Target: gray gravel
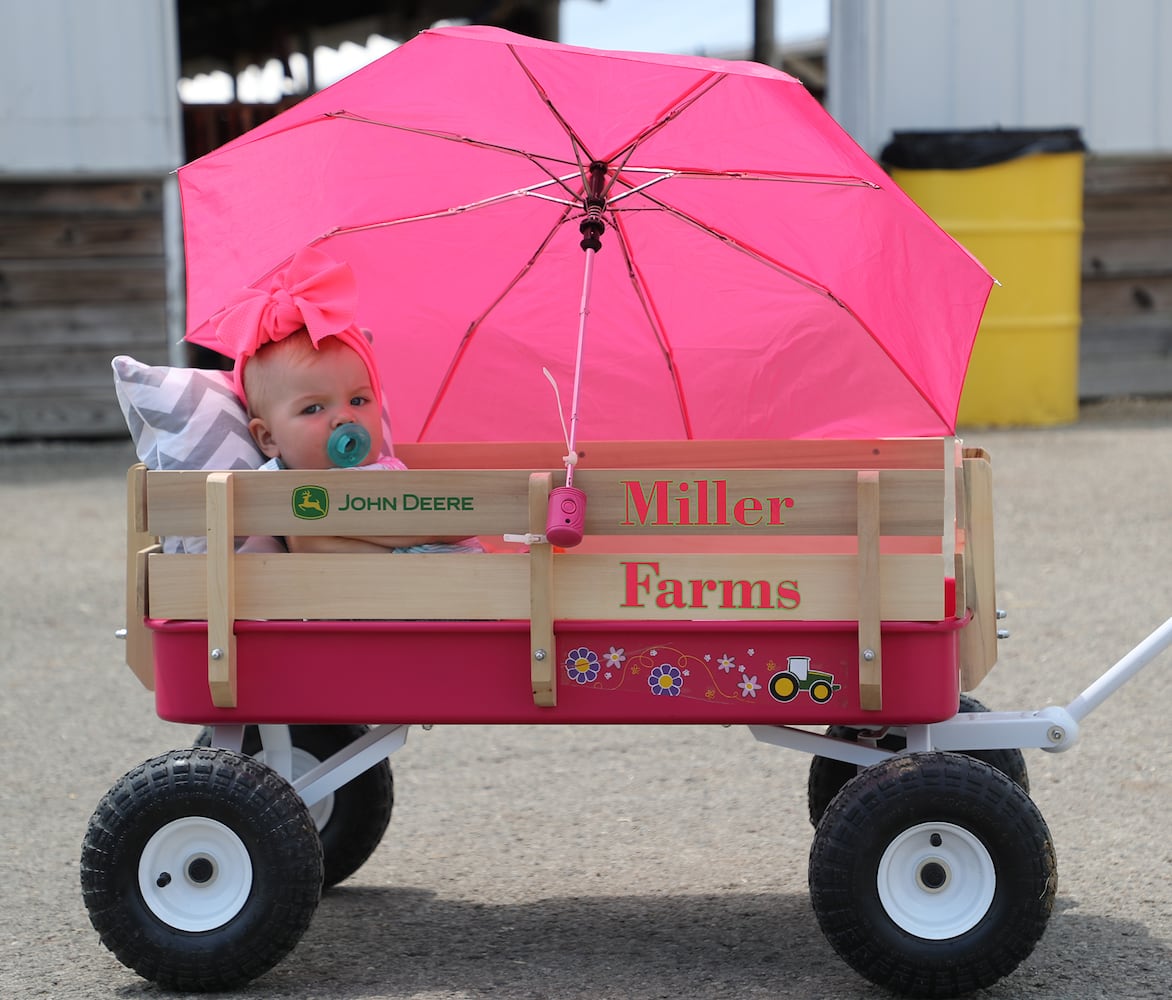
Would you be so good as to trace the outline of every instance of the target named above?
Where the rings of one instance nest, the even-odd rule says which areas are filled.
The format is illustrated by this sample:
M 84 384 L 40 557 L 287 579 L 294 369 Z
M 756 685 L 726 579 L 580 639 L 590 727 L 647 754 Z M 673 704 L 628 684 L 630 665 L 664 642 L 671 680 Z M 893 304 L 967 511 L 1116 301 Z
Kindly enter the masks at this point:
M 821 937 L 807 897 L 806 864 L 811 832 L 805 814 L 806 757 L 758 744 L 742 728 L 552 726 L 417 729 L 393 761 L 397 792 L 396 814 L 384 843 L 358 875 L 326 895 L 308 932 L 292 955 L 250 988 L 221 996 L 341 1000 L 388 998 L 852 998 L 886 997 L 846 968 Z M 112 781 L 148 756 L 189 742 L 195 730 L 158 721 L 150 698 L 123 665 L 113 631 L 122 620 L 124 471 L 134 457 L 127 443 L 0 446 L 3 575 L 0 584 L 0 751 L 10 777 L 0 788 L 0 992 L 3 997 L 168 997 L 121 966 L 100 945 L 80 901 L 78 859 L 87 818 Z M 999 595 L 1013 635 L 978 696 L 992 707 L 1019 710 L 1066 702 L 1172 613 L 1172 400 L 1116 402 L 1085 408 L 1079 424 L 1061 429 L 968 432 L 966 442 L 987 447 L 994 461 Z M 977 995 L 990 998 L 1161 998 L 1172 994 L 1172 762 L 1166 713 L 1172 704 L 1172 654 L 1167 654 L 1087 720 L 1079 746 L 1062 756 L 1027 750 L 1035 799 L 1051 827 L 1059 858 L 1059 893 L 1054 918 L 1036 951 L 1013 976 Z

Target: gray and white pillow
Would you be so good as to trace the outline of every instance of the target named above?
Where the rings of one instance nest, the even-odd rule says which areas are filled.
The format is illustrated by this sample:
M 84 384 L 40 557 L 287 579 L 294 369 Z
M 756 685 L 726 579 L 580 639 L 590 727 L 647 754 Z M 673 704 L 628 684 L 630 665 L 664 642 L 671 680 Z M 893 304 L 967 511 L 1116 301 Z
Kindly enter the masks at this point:
M 259 468 L 266 459 L 249 434 L 247 413 L 233 389 L 231 375 L 221 371 L 147 365 L 127 356 L 116 356 L 112 362 L 116 394 L 139 458 L 151 470 L 247 470 Z M 206 536 L 164 537 L 163 548 L 166 553 L 206 553 Z M 283 551 L 283 546 L 276 538 L 237 538 L 238 551 Z
M 147 365 L 125 355 L 112 359 L 116 393 L 140 460 L 151 469 L 206 469 L 225 470 L 258 469 L 266 460 L 249 433 L 247 413 L 234 391 L 230 373 L 220 371 Z

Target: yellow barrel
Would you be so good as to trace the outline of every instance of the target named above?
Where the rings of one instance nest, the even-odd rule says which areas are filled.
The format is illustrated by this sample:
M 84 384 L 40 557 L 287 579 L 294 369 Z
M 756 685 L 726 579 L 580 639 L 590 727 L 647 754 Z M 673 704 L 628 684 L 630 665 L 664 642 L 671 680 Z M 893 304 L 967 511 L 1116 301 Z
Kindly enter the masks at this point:
M 894 180 L 946 231 L 973 253 L 998 281 L 989 298 L 965 380 L 958 419 L 960 425 L 1053 425 L 1077 420 L 1083 178 L 1084 152 L 1077 130 L 1034 131 L 998 130 L 967 133 L 898 133 L 882 156 Z

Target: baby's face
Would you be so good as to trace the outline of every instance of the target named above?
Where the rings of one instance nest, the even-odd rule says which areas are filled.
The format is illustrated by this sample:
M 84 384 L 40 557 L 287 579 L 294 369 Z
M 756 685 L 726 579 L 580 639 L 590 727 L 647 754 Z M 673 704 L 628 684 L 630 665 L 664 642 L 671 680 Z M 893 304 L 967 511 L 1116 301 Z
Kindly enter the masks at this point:
M 360 356 L 348 346 L 334 341 L 308 356 L 283 366 L 269 411 L 253 420 L 254 436 L 262 451 L 269 457 L 279 457 L 290 469 L 323 469 L 332 466 L 327 454 L 328 439 L 335 428 L 350 422 L 359 423 L 370 435 L 369 461 L 375 461 L 382 452 L 382 423 L 376 395 L 366 368 Z

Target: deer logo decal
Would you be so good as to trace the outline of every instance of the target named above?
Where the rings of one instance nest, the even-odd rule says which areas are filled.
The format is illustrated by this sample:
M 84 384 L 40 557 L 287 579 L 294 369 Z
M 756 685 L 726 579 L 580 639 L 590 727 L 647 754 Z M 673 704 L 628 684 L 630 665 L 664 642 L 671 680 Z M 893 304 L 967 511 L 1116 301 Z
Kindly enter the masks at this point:
M 311 485 L 304 485 L 296 488 L 292 494 L 292 511 L 295 516 L 302 519 L 312 520 L 324 518 L 329 512 L 329 499 L 328 492 L 322 487 Z

